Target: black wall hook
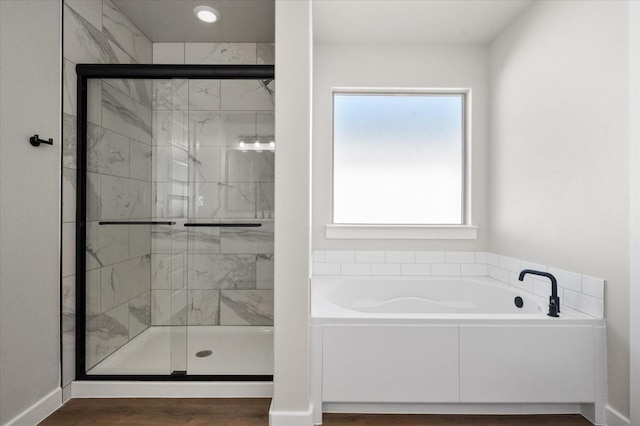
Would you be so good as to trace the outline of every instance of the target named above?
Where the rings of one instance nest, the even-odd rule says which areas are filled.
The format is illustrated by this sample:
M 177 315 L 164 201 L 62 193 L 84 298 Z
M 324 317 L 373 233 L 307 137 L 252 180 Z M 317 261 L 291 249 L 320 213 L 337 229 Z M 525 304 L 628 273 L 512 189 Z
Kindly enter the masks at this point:
M 48 141 L 40 139 L 38 134 L 36 134 L 29 139 L 31 145 L 36 147 L 40 145 L 42 143 L 46 144 L 53 145 L 53 139 L 50 138 Z

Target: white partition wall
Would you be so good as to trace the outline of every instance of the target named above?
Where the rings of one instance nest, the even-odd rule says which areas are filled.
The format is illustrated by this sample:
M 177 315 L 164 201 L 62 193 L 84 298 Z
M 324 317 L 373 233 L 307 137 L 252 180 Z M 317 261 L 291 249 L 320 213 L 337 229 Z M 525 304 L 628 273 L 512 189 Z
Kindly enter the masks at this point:
M 277 185 L 275 191 L 275 208 L 278 213 L 275 218 L 274 275 L 274 334 L 275 354 L 274 377 L 274 396 L 271 408 L 270 423 L 274 426 L 299 426 L 312 424 L 309 400 L 309 335 L 310 217 L 311 85 L 312 44 L 311 21 L 311 2 L 307 0 L 296 1 L 276 0 L 276 97 L 276 132 L 278 139 L 275 173 Z
M 631 203 L 631 240 L 630 301 L 630 401 L 640 401 L 640 263 L 639 259 L 640 251 L 640 122 L 632 119 L 630 131 Z M 640 2 L 630 2 L 630 89 L 631 93 L 630 104 L 630 117 L 637 117 L 640 111 Z M 631 403 L 630 421 L 632 425 L 640 423 L 640 404 Z
M 60 316 L 59 218 L 60 206 L 60 88 L 61 84 L 60 47 L 61 40 L 60 19 L 61 1 L 17 0 L 1 0 L 0 5 L 0 50 L 1 54 L 0 85 L 0 266 L 0 425 L 35 425 L 61 404 L 59 332 Z M 36 132 L 42 140 L 53 139 L 53 145 L 43 144 L 38 147 L 31 146 L 29 140 Z

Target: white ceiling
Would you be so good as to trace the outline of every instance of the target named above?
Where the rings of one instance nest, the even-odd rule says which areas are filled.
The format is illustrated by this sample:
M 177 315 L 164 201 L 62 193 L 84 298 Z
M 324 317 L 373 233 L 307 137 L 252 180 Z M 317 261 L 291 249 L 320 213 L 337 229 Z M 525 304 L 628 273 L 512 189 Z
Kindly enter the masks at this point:
M 342 0 L 313 0 L 313 22 L 314 42 L 422 43 L 489 43 L 507 27 L 510 22 L 530 4 L 532 0 Z
M 315 42 L 425 43 L 489 43 L 520 13 L 530 4 L 533 0 L 313 0 L 313 29 Z M 274 42 L 275 24 L 275 0 L 112 0 L 153 42 Z M 207 25 L 197 20 L 193 14 L 193 8 L 199 5 L 208 5 L 217 9 L 221 16 L 219 22 Z
M 154 42 L 274 42 L 275 24 L 275 0 L 113 0 L 123 13 L 127 16 Z M 220 12 L 220 20 L 213 24 L 208 24 L 198 21 L 193 13 L 193 8 L 200 5 L 209 5 Z

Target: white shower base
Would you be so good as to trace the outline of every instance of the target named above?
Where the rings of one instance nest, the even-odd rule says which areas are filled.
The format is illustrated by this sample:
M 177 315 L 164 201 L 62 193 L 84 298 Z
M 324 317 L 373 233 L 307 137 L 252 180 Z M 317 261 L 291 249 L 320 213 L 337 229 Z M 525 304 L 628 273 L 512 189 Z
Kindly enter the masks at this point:
M 168 375 L 177 370 L 186 370 L 187 375 L 273 375 L 273 327 L 251 326 L 191 326 L 187 327 L 153 326 L 143 332 L 88 371 L 88 375 Z M 204 357 L 196 357 L 197 352 L 211 350 L 211 355 Z

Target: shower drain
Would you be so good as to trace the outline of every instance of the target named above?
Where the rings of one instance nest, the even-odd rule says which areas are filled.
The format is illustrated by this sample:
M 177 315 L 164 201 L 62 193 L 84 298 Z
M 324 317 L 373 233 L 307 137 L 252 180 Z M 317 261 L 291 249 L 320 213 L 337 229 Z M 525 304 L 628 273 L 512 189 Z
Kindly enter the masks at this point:
M 195 356 L 201 358 L 207 357 L 213 354 L 211 350 L 201 350 L 196 353 Z

